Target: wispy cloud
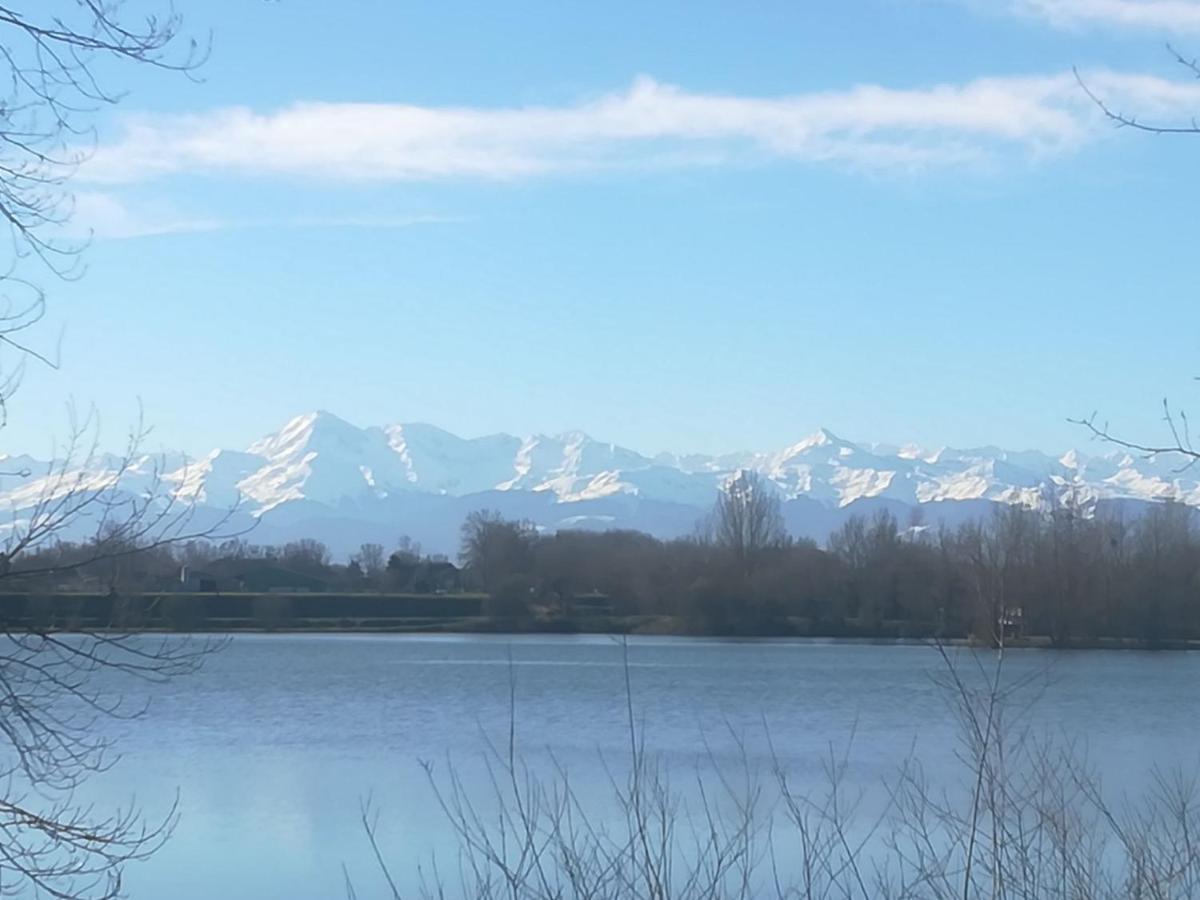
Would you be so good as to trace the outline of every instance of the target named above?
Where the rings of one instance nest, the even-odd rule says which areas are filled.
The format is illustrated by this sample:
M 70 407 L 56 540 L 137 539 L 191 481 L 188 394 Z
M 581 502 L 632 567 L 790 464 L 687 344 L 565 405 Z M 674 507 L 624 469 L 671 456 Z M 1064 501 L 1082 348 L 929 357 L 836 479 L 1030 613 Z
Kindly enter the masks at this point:
M 455 223 L 465 221 L 460 217 L 429 215 L 300 215 L 254 218 L 210 217 L 191 216 L 157 206 L 147 207 L 129 203 L 114 193 L 103 191 L 79 191 L 74 196 L 74 208 L 69 227 L 70 236 L 117 240 L 163 235 L 263 228 L 362 228 L 385 229 L 404 228 L 422 225 Z
M 1178 32 L 1200 32 L 1200 0 L 1009 0 L 1009 7 L 1018 12 L 1035 16 L 1061 26 L 1072 26 L 1090 23 Z
M 133 118 L 117 141 L 101 146 L 80 174 L 92 182 L 131 182 L 173 174 L 295 175 L 342 181 L 405 181 L 449 178 L 508 179 L 624 167 L 709 165 L 758 159 L 830 163 L 873 169 L 911 169 L 976 164 L 1015 154 L 1034 157 L 1072 151 L 1098 135 L 1099 116 L 1068 72 L 1049 76 L 988 78 L 920 89 L 895 89 L 873 85 L 775 98 L 695 93 L 642 76 L 627 90 L 569 105 L 501 108 L 427 107 L 396 104 L 300 103 L 268 114 L 235 107 L 198 115 Z M 1200 86 L 1143 76 L 1098 72 L 1088 75 L 1090 84 L 1149 113 L 1200 109 Z
M 73 196 L 74 206 L 69 222 L 69 233 L 76 237 L 92 236 L 103 239 L 122 239 L 158 235 L 211 231 L 222 227 L 221 220 L 213 218 L 189 217 L 161 209 L 134 209 L 115 194 L 99 191 L 78 191 Z

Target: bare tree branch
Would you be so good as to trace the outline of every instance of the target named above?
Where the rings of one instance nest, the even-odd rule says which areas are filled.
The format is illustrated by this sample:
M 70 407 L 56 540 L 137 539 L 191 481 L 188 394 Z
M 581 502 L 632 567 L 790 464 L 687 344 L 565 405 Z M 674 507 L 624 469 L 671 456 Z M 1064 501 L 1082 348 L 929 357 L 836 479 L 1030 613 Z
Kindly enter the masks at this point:
M 0 3 L 0 223 L 7 226 L 7 247 L 0 283 L 0 347 L 14 351 L 14 357 L 55 365 L 58 357 L 14 336 L 44 317 L 46 295 L 35 282 L 17 271 L 31 257 L 54 276 L 71 280 L 84 274 L 81 255 L 90 241 L 65 237 L 62 230 L 75 211 L 67 183 L 96 141 L 92 116 L 103 107 L 119 102 L 123 92 L 105 83 L 113 63 L 170 70 L 192 75 L 208 56 L 209 43 L 183 39 L 181 17 L 166 0 L 41 0 L 24 4 Z M 19 381 L 19 367 L 10 362 L 0 392 L 0 407 Z

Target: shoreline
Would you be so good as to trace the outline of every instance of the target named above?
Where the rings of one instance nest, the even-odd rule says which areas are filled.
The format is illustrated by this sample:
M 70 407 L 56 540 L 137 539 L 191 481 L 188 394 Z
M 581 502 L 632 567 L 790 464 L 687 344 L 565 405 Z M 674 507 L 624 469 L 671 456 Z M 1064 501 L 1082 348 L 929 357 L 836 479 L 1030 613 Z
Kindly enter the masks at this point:
M 515 635 L 579 635 L 689 638 L 744 641 L 765 640 L 814 641 L 897 646 L 941 643 L 952 646 L 989 647 L 960 627 L 952 633 L 942 633 L 937 623 L 925 621 L 840 619 L 830 621 L 791 617 L 756 623 L 729 621 L 713 623 L 663 614 L 623 614 L 611 609 L 579 608 L 565 613 L 507 617 L 488 616 L 483 594 L 315 594 L 311 593 L 215 594 L 180 593 L 127 595 L 0 593 L 0 616 L 7 631 L 33 633 L 239 634 Z M 1200 639 L 1081 636 L 1055 642 L 1047 635 L 1020 634 L 1007 637 L 1006 649 L 1181 651 L 1200 650 Z
M 290 637 L 299 636 L 351 636 L 537 638 L 601 637 L 643 639 L 663 638 L 728 643 L 823 644 L 893 647 L 924 647 L 939 644 L 950 647 L 989 650 L 999 649 L 972 638 L 959 636 L 943 638 L 823 634 L 734 634 L 680 630 L 656 630 L 648 631 L 595 628 L 535 628 L 338 625 L 264 627 L 249 624 L 239 627 L 213 627 L 184 630 L 167 628 L 124 628 L 108 626 L 95 628 L 54 628 L 50 634 L 83 634 L 87 633 L 233 637 L 244 635 Z M 1153 641 L 1117 638 L 1094 638 L 1078 639 L 1056 645 L 1047 637 L 1026 637 L 1005 642 L 1004 650 L 1071 651 L 1163 652 L 1174 653 L 1200 651 L 1200 640 L 1173 640 Z

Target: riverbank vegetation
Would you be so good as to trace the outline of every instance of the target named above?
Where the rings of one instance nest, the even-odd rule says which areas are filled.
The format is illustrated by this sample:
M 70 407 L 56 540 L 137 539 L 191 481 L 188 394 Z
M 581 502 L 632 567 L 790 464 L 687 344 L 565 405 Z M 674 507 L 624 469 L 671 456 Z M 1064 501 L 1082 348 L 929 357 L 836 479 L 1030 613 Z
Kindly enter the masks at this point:
M 240 540 L 177 543 L 88 561 L 89 547 L 59 542 L 13 562 L 6 607 L 10 620 L 49 619 L 59 628 L 82 615 L 90 625 L 136 625 L 178 630 L 335 629 L 652 632 L 738 636 L 773 635 L 997 641 L 1056 646 L 1185 646 L 1200 639 L 1200 536 L 1191 507 L 1164 502 L 1131 519 L 1092 513 L 1066 501 L 1042 510 L 1001 506 L 988 518 L 952 529 L 899 521 L 887 512 L 851 519 L 822 546 L 786 535 L 775 496 L 754 473 L 745 473 L 729 483 L 708 519 L 687 539 L 665 540 L 631 531 L 542 531 L 483 510 L 467 517 L 457 564 L 404 540 L 393 550 L 368 543 L 346 563 L 334 563 L 327 547 L 312 539 L 269 548 Z M 27 569 L 56 573 L 52 579 L 20 576 Z
M 1163 645 L 1200 638 L 1200 543 L 1191 509 L 1179 504 L 1160 504 L 1134 520 L 1085 515 L 1068 504 L 1046 511 L 1003 506 L 990 518 L 952 529 L 904 525 L 886 511 L 871 518 L 853 518 L 823 546 L 788 538 L 761 482 L 744 475 L 745 484 L 724 495 L 707 525 L 689 540 L 663 541 L 632 532 L 538 534 L 520 524 L 480 515 L 464 526 L 470 537 L 464 557 L 493 601 L 493 615 L 526 622 L 541 608 L 561 608 L 568 617 L 574 598 L 603 597 L 618 614 L 667 617 L 677 630 L 701 634 L 953 638 L 994 642 L 999 630 L 1011 640 L 1062 646 L 1108 644 Z

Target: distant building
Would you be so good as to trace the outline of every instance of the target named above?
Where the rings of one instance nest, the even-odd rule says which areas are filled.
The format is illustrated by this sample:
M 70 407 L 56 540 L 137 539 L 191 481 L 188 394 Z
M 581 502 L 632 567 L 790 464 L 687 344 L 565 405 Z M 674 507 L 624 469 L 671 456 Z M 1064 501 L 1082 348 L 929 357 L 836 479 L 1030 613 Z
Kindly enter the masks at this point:
M 1024 637 L 1024 620 L 1022 607 L 1006 607 L 1000 617 L 1000 630 L 1005 640 Z
M 219 591 L 219 579 L 214 575 L 185 565 L 181 567 L 179 581 L 179 590 L 186 593 L 210 593 Z
M 407 555 L 395 554 L 389 560 L 387 567 L 387 575 L 391 589 L 404 592 L 423 593 L 443 593 L 456 592 L 462 589 L 462 574 L 458 567 L 446 560 L 428 559 L 418 559 Z

